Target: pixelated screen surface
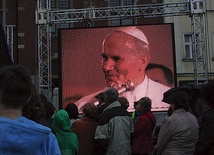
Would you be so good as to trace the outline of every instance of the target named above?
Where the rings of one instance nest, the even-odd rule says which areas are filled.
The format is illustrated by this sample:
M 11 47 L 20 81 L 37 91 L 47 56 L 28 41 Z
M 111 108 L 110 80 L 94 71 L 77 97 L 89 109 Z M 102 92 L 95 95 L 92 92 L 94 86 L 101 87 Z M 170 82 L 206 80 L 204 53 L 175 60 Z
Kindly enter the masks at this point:
M 104 89 L 106 85 L 104 73 L 102 69 L 102 56 L 101 54 L 103 41 L 108 34 L 115 29 L 119 27 L 105 27 L 103 28 L 91 28 L 69 29 L 62 29 L 59 31 L 60 37 L 60 75 L 60 79 L 61 83 L 59 89 L 60 87 L 60 102 L 63 108 L 69 103 L 74 103 L 83 97 L 94 93 Z M 139 29 L 145 34 L 149 43 L 150 53 L 150 57 L 149 66 L 154 69 L 148 69 L 147 73 L 149 78 L 170 87 L 174 87 L 175 83 L 174 47 L 173 24 L 163 24 L 159 25 L 153 25 L 135 26 Z M 161 71 L 154 67 L 158 65 L 165 66 L 171 74 L 171 81 L 163 76 Z M 167 111 L 166 105 L 164 108 L 157 110 L 158 111 Z M 117 42 L 121 42 L 118 39 Z

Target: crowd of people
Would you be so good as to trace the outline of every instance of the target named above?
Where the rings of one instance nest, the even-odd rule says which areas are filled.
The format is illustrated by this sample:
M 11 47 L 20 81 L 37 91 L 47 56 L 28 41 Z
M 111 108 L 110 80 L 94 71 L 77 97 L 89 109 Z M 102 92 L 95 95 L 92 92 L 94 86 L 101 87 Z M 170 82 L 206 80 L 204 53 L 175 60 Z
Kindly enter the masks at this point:
M 102 68 L 104 72 L 106 80 L 106 88 L 91 95 L 83 97 L 77 102 L 67 104 L 64 108 L 57 111 L 51 102 L 50 103 L 44 95 L 38 93 L 32 82 L 29 74 L 23 66 L 17 65 L 6 66 L 0 69 L 0 130 L 1 134 L 0 143 L 0 155 L 27 155 L 31 154 L 40 155 L 145 155 L 200 155 L 204 154 L 209 155 L 214 154 L 214 136 L 213 132 L 214 128 L 214 81 L 210 82 L 204 87 L 201 95 L 204 96 L 196 103 L 197 111 L 196 115 L 191 111 L 190 98 L 186 91 L 178 90 L 171 94 L 169 102 L 163 102 L 163 93 L 170 89 L 173 83 L 173 76 L 171 70 L 165 66 L 154 64 L 149 64 L 150 57 L 148 40 L 142 31 L 134 27 L 116 29 L 107 35 L 103 42 L 102 49 Z M 160 126 L 157 126 L 156 118 L 153 111 L 167 110 L 168 107 L 168 115 L 164 120 Z M 157 76 L 165 78 L 165 81 L 161 81 Z M 82 115 L 78 114 L 80 109 L 82 110 Z M 153 74 L 154 70 L 159 75 Z M 118 44 L 117 40 L 122 40 Z M 99 103 L 95 104 L 94 100 Z M 129 85 L 128 88 L 124 84 Z
M 127 110 L 129 103 L 127 99 L 119 97 L 119 91 L 113 87 L 108 87 L 102 94 L 101 106 L 90 103 L 84 104 L 82 117 L 78 118 L 76 105 L 70 102 L 69 107 L 56 111 L 52 104 L 45 99 L 44 96 L 38 94 L 26 69 L 19 65 L 12 65 L 0 69 L 0 130 L 1 134 L 0 143 L 0 154 L 5 155 L 27 155 L 31 154 L 40 155 L 126 155 L 148 155 L 152 154 L 165 155 L 205 155 L 210 155 L 214 154 L 214 136 L 213 132 L 214 126 L 214 81 L 209 82 L 202 90 L 204 104 L 206 104 L 207 110 L 202 116 L 200 120 L 200 126 L 196 116 L 191 113 L 189 103 L 190 103 L 188 94 L 184 91 L 179 90 L 174 92 L 171 97 L 169 113 L 159 128 L 157 140 L 154 144 L 153 133 L 156 126 L 156 118 L 151 110 L 152 104 L 152 100 L 148 97 L 143 97 L 134 103 L 135 112 L 132 116 Z

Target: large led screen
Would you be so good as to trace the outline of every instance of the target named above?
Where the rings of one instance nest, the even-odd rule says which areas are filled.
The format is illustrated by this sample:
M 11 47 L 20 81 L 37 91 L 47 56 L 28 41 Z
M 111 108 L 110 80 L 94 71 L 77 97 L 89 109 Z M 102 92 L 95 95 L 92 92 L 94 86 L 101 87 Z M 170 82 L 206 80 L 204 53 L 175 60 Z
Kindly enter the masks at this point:
M 126 97 L 128 99 L 129 103 L 128 111 L 134 111 L 134 102 L 137 101 L 143 97 L 149 97 L 152 101 L 152 111 L 166 111 L 170 105 L 162 101 L 164 92 L 175 86 L 174 46 L 173 33 L 173 24 L 163 24 L 159 25 L 130 26 L 120 27 L 91 28 L 69 29 L 60 29 L 60 68 L 61 72 L 60 97 L 60 102 L 63 108 L 69 103 L 75 103 L 81 112 L 83 105 L 88 102 L 93 102 L 98 105 L 97 98 L 108 86 L 113 86 L 118 89 L 120 96 Z

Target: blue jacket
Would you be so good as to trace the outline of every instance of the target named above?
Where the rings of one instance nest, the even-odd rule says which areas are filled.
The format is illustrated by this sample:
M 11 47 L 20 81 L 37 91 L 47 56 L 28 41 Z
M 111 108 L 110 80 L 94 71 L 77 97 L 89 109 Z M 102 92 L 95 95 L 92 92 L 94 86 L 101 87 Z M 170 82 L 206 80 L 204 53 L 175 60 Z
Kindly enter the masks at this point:
M 0 134 L 1 132 L 0 141 L 0 154 L 3 155 L 61 155 L 57 140 L 55 136 L 51 131 L 50 129 L 26 118 L 24 117 L 20 117 L 14 120 L 10 119 L 0 116 Z

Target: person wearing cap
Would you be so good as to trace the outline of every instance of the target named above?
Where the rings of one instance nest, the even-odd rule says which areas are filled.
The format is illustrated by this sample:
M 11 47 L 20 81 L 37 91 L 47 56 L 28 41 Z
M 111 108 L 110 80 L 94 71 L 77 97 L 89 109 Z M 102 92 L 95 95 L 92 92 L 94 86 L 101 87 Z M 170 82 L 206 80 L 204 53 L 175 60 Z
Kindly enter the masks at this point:
M 157 143 L 155 147 L 155 153 L 156 151 L 158 155 L 179 155 L 183 154 L 188 155 L 192 155 L 194 151 L 198 136 L 199 132 L 199 126 L 196 117 L 190 112 L 189 111 L 189 96 L 186 92 L 182 91 L 177 91 L 172 94 L 170 106 L 171 106 L 173 111 L 172 115 L 166 118 L 161 126 L 160 131 L 158 137 Z
M 107 35 L 103 42 L 102 47 L 102 69 L 104 73 L 106 82 L 106 86 L 114 86 L 119 91 L 120 95 L 127 98 L 130 104 L 127 111 L 134 111 L 134 107 L 133 103 L 143 97 L 146 96 L 152 99 L 153 103 L 152 108 L 157 111 L 166 110 L 168 109 L 168 105 L 162 101 L 163 93 L 167 91 L 170 87 L 164 85 L 149 79 L 145 72 L 146 68 L 150 61 L 150 52 L 149 43 L 145 35 L 141 30 L 134 26 L 128 27 L 121 27 L 114 30 Z M 91 95 L 85 97 L 81 99 L 75 103 L 78 107 L 82 107 L 84 103 L 91 101 L 95 96 L 105 90 L 102 90 Z
M 135 102 L 136 106 L 136 112 L 138 112 L 140 114 L 134 123 L 134 131 L 132 134 L 131 139 L 132 147 L 131 145 L 132 151 L 132 155 L 147 155 L 153 151 L 154 147 L 152 137 L 152 132 L 156 124 L 156 119 L 152 112 L 151 111 L 152 100 L 148 97 L 144 97 L 139 100 Z

